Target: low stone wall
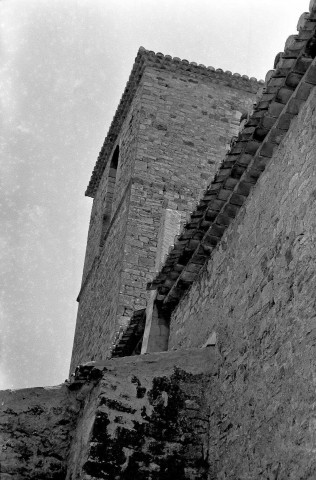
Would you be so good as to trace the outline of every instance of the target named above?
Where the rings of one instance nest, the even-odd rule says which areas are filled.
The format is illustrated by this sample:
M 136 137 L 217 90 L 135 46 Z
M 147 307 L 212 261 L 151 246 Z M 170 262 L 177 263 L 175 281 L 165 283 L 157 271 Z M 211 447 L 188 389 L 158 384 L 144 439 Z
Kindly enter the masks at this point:
M 0 417 L 3 434 L 3 446 L 0 456 L 1 480 L 95 480 L 99 479 L 142 480 L 195 480 L 208 478 L 210 452 L 216 450 L 217 441 L 209 440 L 210 423 L 209 412 L 210 392 L 217 392 L 218 357 L 214 348 L 205 348 L 121 358 L 97 363 L 93 362 L 79 367 L 69 383 L 58 387 L 0 392 Z M 211 462 L 216 457 L 212 453 Z
M 26 389 L 0 392 L 0 430 L 1 434 L 0 461 L 0 480 L 61 480 L 65 478 L 67 467 L 67 459 L 71 438 L 71 433 L 75 427 L 80 407 L 80 403 L 75 395 L 71 394 L 65 384 L 55 387 Z
M 75 441 L 70 458 L 67 480 L 82 479 L 158 480 L 177 479 L 190 480 L 207 479 L 209 448 L 209 411 L 206 392 L 210 382 L 216 381 L 217 357 L 214 348 L 162 353 L 123 358 L 97 364 L 95 368 L 103 371 L 101 380 L 97 388 L 93 393 L 93 411 L 88 403 L 75 434 Z M 80 382 L 80 370 L 77 376 Z
M 0 393 L 1 446 L 0 457 L 0 480 L 97 480 L 101 479 L 122 480 L 258 480 L 313 480 L 316 475 L 314 413 L 314 388 L 310 378 L 313 374 L 314 363 L 308 345 L 306 356 L 299 350 L 290 353 L 289 340 L 272 353 L 270 348 L 255 361 L 247 352 L 242 353 L 242 344 L 235 345 L 239 353 L 225 350 L 222 343 L 215 347 L 174 351 L 108 360 L 97 364 L 93 362 L 79 367 L 69 383 L 49 389 L 39 388 Z M 305 366 L 306 357 L 310 360 L 310 377 Z

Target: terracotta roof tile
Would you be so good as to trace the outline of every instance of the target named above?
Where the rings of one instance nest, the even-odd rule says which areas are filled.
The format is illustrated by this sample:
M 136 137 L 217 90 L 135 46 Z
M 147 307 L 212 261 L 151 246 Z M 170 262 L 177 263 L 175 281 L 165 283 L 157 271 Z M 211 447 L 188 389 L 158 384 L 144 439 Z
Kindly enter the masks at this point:
M 157 298 L 166 310 L 172 310 L 196 278 L 218 244 L 226 229 L 236 216 L 267 164 L 289 128 L 292 120 L 297 114 L 316 82 L 316 0 L 310 2 L 310 14 L 302 14 L 298 25 L 299 33 L 287 39 L 285 51 L 276 55 L 275 70 L 268 71 L 264 90 L 252 114 L 247 120 L 243 129 L 222 163 L 213 181 L 207 188 L 200 202 L 177 238 L 156 278 L 147 287 L 151 289 L 158 289 Z

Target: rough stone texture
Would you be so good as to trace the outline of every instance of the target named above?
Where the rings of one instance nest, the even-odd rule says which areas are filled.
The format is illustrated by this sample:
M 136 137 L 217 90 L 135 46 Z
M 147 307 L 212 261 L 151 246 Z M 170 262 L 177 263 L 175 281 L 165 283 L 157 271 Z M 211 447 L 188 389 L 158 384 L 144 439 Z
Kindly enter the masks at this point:
M 126 233 L 126 227 L 128 208 L 128 198 L 130 194 L 130 190 L 128 187 L 126 194 L 109 231 L 103 247 L 100 253 L 95 259 L 91 272 L 87 279 L 81 294 L 80 305 L 78 313 L 70 372 L 74 371 L 75 367 L 84 360 L 93 360 L 96 358 L 105 357 L 109 349 L 109 342 L 104 344 L 104 337 L 111 338 L 116 328 L 116 319 L 118 300 L 120 289 L 120 276 L 122 267 L 124 252 L 124 241 Z
M 176 210 L 166 209 L 162 216 L 158 236 L 156 259 L 155 264 L 155 271 L 158 272 L 167 254 L 170 247 L 174 242 L 175 236 L 179 234 L 181 223 L 181 214 Z M 156 295 L 156 292 L 150 292 L 147 298 L 146 320 L 141 349 L 142 354 L 152 351 L 163 351 L 168 348 L 160 348 L 161 343 L 156 341 L 157 339 L 157 329 L 153 328 L 153 323 L 155 320 L 154 303 Z M 150 348 L 150 344 L 153 336 L 155 337 L 154 346 L 159 348 Z M 159 332 L 165 328 L 158 326 Z M 167 330 L 167 343 L 168 341 L 169 327 Z M 166 342 L 162 341 L 162 345 Z
M 209 444 L 211 449 L 214 442 L 209 441 L 209 408 L 207 403 L 208 391 L 216 391 L 218 355 L 214 348 L 203 348 L 115 359 L 97 363 L 93 362 L 78 367 L 75 374 L 67 384 L 58 387 L 40 388 L 1 392 L 0 397 L 1 444 L 0 459 L 1 480 L 90 480 L 94 479 L 147 480 L 190 480 L 207 479 L 209 460 Z
M 162 215 L 159 229 L 157 237 L 157 250 L 156 255 L 155 270 L 159 271 L 170 248 L 174 241 L 175 237 L 179 234 L 181 225 L 181 214 L 179 211 L 167 208 L 166 208 Z
M 291 36 L 286 43 L 286 51 L 277 55 L 275 69 L 250 122 L 266 120 L 271 127 L 286 105 L 287 109 L 274 130 L 260 132 L 267 141 L 262 150 L 268 166 L 238 213 L 212 251 L 214 255 L 172 315 L 169 352 L 88 363 L 80 366 L 67 384 L 49 389 L 40 388 L 0 393 L 1 448 L 0 457 L 1 480 L 96 480 L 100 479 L 179 480 L 314 480 L 316 476 L 315 350 L 316 342 L 315 288 L 316 192 L 316 132 L 315 2 L 310 3 L 310 13 L 299 18 L 299 36 Z M 169 319 L 158 315 L 151 295 L 149 303 L 144 287 L 155 271 L 175 227 L 163 217 L 168 212 L 183 222 L 223 156 L 226 140 L 237 132 L 239 115 L 248 109 L 258 83 L 185 61 L 141 50 L 130 80 L 94 170 L 87 192 L 95 198 L 92 212 L 73 357 L 73 366 L 86 358 L 104 358 L 109 350 L 109 340 L 117 328 L 126 324 L 133 310 L 146 306 L 152 310 L 157 329 L 165 332 L 156 344 L 162 348 L 169 332 Z M 241 153 L 248 133 L 244 131 L 232 147 Z M 110 170 L 111 154 L 120 145 L 120 162 Z
M 246 478 L 311 479 L 316 478 L 315 443 L 315 327 L 315 298 L 316 180 L 315 154 L 316 148 L 316 93 L 315 88 L 295 121 L 242 209 L 223 237 L 211 260 L 189 292 L 181 301 L 171 320 L 170 348 L 185 348 L 204 344 L 210 333 L 215 331 L 222 362 L 219 372 L 219 407 L 229 425 L 220 438 L 218 459 L 215 478 L 226 479 Z
M 0 416 L 3 439 L 0 459 L 1 479 L 74 480 L 122 479 L 149 480 L 237 480 L 287 480 L 314 480 L 316 476 L 315 443 L 315 347 L 316 343 L 315 306 L 316 169 L 315 165 L 316 93 L 314 89 L 247 201 L 224 235 L 211 261 L 179 305 L 171 323 L 171 348 L 183 348 L 175 351 L 110 360 L 81 366 L 69 384 L 51 389 L 31 389 L 0 393 Z M 213 347 L 182 349 L 204 344 L 208 338 Z
M 135 95 L 134 99 L 131 105 L 131 109 L 125 120 L 121 129 L 119 144 L 120 149 L 118 169 L 116 177 L 116 184 L 113 198 L 112 209 L 112 218 L 118 210 L 123 199 L 128 200 L 130 193 L 130 186 L 131 174 L 135 160 L 137 141 L 137 137 L 139 126 L 139 104 L 140 100 L 139 95 Z M 83 286 L 89 272 L 93 269 L 95 260 L 100 255 L 100 244 L 103 222 L 103 216 L 107 208 L 107 198 L 110 169 L 110 161 L 108 161 L 93 202 L 88 237 L 85 262 L 83 276 Z M 101 249 L 107 251 L 109 255 L 113 244 L 102 240 L 103 245 Z M 114 153 L 116 144 L 108 157 L 110 159 Z M 122 218 L 122 223 L 126 223 L 126 219 Z
M 20 390 L 0 392 L 0 426 L 1 436 L 0 459 L 0 480 L 61 480 L 65 479 L 67 467 L 67 457 L 72 433 L 76 423 L 76 418 L 80 408 L 80 403 L 69 391 L 65 385 L 55 387 L 41 388 L 33 388 Z
M 250 80 L 247 76 L 218 69 L 216 71 L 214 67 L 208 67 L 174 57 L 160 53 L 155 53 L 140 47 L 138 52 L 128 81 L 107 135 L 103 144 L 96 163 L 85 195 L 94 197 L 96 193 L 110 153 L 113 148 L 130 107 L 131 103 L 138 88 L 144 71 L 148 67 L 152 67 L 156 70 L 175 72 L 178 76 L 182 73 L 193 77 L 193 84 L 195 76 L 207 78 L 214 83 L 220 83 L 236 89 L 256 94 L 264 82 L 260 79 L 259 83 L 256 78 L 251 77 Z
M 75 439 L 69 461 L 67 480 L 82 479 L 159 480 L 184 479 L 207 479 L 208 465 L 208 436 L 209 424 L 208 407 L 206 403 L 206 390 L 211 380 L 217 371 L 217 356 L 213 348 L 180 351 L 117 359 L 99 364 L 97 368 L 103 371 L 100 383 L 86 400 L 86 404 L 75 434 Z
M 106 206 L 109 160 L 104 172 L 94 199 L 91 218 L 82 287 L 79 297 L 79 307 L 71 370 L 79 363 L 95 358 L 104 359 L 109 355 L 115 333 L 126 327 L 134 310 L 145 308 L 148 300 L 146 285 L 154 276 L 157 257 L 158 231 L 166 208 L 179 211 L 183 223 L 199 198 L 208 182 L 215 172 L 227 148 L 227 141 L 238 132 L 240 117 L 242 113 L 251 109 L 259 85 L 218 73 L 214 73 L 211 77 L 190 71 L 178 70 L 167 70 L 146 66 L 128 113 L 122 125 L 116 144 L 120 144 L 120 157 L 113 202 L 112 213 L 116 219 L 109 228 L 107 237 L 100 249 L 100 238 L 102 230 L 102 219 Z

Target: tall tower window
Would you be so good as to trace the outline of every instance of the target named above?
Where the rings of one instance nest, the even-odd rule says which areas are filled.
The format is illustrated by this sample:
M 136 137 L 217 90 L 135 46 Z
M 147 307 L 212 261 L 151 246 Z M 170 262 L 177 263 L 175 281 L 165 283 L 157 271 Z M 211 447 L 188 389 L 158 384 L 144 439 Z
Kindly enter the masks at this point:
M 118 144 L 112 156 L 107 181 L 106 193 L 105 198 L 105 208 L 102 220 L 102 226 L 100 242 L 100 247 L 103 246 L 106 235 L 109 228 L 112 216 L 112 208 L 116 182 L 118 165 L 119 159 L 119 147 Z

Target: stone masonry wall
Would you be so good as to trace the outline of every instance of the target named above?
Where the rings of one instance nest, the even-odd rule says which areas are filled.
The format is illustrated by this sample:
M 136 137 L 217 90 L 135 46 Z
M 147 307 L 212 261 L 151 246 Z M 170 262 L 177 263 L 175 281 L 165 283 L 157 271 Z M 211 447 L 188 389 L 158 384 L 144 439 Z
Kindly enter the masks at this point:
M 116 178 L 112 209 L 112 216 L 117 211 L 123 196 L 126 196 L 126 189 L 128 188 L 135 160 L 138 130 L 139 130 L 139 106 L 141 90 L 137 93 L 133 100 L 130 111 L 122 126 L 118 141 L 115 144 L 111 153 L 93 202 L 88 235 L 86 254 L 83 276 L 83 283 L 92 267 L 96 257 L 99 255 L 103 216 L 106 209 L 107 192 L 109 171 L 110 170 L 111 158 L 118 143 L 119 147 L 119 161 Z
M 315 458 L 316 438 L 315 430 L 316 312 L 315 294 L 316 288 L 316 134 L 316 93 L 314 89 L 298 117 L 293 121 L 289 131 L 242 209 L 223 237 L 207 266 L 186 296 L 182 299 L 171 320 L 170 349 L 203 345 L 213 331 L 217 336 L 217 345 L 222 358 L 222 364 L 219 371 L 220 407 L 227 428 L 222 433 L 215 479 L 249 478 L 298 479 L 311 480 L 316 477 L 316 462 Z
M 124 198 L 111 226 L 102 249 L 94 264 L 90 274 L 82 291 L 78 312 L 70 370 L 71 374 L 77 365 L 86 361 L 103 358 L 109 355 L 110 341 L 116 328 L 116 319 L 123 261 L 130 191 L 130 187 L 128 187 Z
M 209 418 L 208 391 L 216 395 L 218 355 L 213 347 L 123 358 L 81 365 L 69 382 L 57 387 L 39 388 L 0 392 L 0 418 L 1 428 L 0 473 L 1 480 L 90 480 L 94 479 L 147 480 L 191 480 L 206 479 L 209 467 L 216 457 L 216 441 L 209 440 L 209 431 L 213 420 Z M 209 460 L 209 451 L 213 452 Z
M 99 247 L 104 213 L 109 162 L 105 170 L 93 203 L 82 287 L 79 297 L 79 306 L 71 370 L 78 364 L 95 358 L 104 359 L 109 355 L 115 334 L 127 325 L 134 310 L 145 308 L 149 299 L 145 286 L 154 277 L 159 227 L 166 208 L 179 211 L 183 222 L 203 192 L 204 188 L 217 169 L 226 149 L 226 143 L 238 130 L 241 113 L 251 109 L 259 84 L 217 72 L 211 77 L 190 72 L 162 70 L 147 66 L 145 70 L 116 144 L 120 145 L 120 156 L 113 202 L 112 214 L 121 209 L 109 231 L 103 247 Z
M 141 81 L 141 102 L 136 157 L 133 173 L 133 184 L 129 212 L 121 293 L 117 326 L 126 325 L 134 309 L 143 308 L 147 305 L 148 299 L 146 285 L 154 276 L 157 257 L 158 236 L 161 222 L 167 208 L 180 212 L 182 224 L 202 194 L 208 182 L 213 176 L 227 148 L 227 142 L 238 132 L 241 113 L 252 109 L 257 87 L 245 80 L 244 89 L 235 89 L 235 77 L 229 77 L 231 85 L 220 77 L 211 78 L 186 72 L 175 72 L 147 67 Z
M 113 479 L 128 480 L 197 480 L 208 478 L 209 450 L 209 409 L 207 402 L 207 392 L 209 388 L 216 391 L 217 355 L 213 348 L 154 354 L 135 357 L 127 357 L 108 361 L 92 366 L 82 366 L 77 373 L 76 380 L 80 384 L 80 375 L 87 382 L 87 376 L 100 371 L 102 376 L 99 384 L 86 398 L 74 436 L 68 464 L 67 480 Z
M 155 263 L 155 271 L 158 272 L 167 254 L 170 247 L 174 242 L 175 236 L 179 234 L 181 225 L 181 215 L 179 211 L 166 208 L 162 216 L 158 233 L 157 244 L 157 251 Z M 153 330 L 157 330 L 153 327 L 156 316 L 155 315 L 154 303 L 156 296 L 156 291 L 151 291 L 147 297 L 146 316 L 145 328 L 143 334 L 141 350 L 141 354 L 151 351 L 162 351 L 166 350 L 165 346 L 168 342 L 169 333 L 169 329 L 165 329 L 165 341 L 161 349 L 161 342 L 158 349 L 156 342 L 154 344 L 156 349 L 150 348 L 151 341 L 151 337 L 153 337 Z M 159 330 L 159 334 L 161 330 L 161 326 Z
M 0 460 L 0 480 L 60 480 L 65 479 L 67 468 L 67 456 L 80 407 L 80 403 L 76 397 L 71 394 L 64 384 L 56 387 L 40 388 L 31 388 L 20 390 L 0 392 L 0 429 L 1 433 Z
M 137 132 L 139 127 L 138 114 L 139 96 L 135 95 L 131 109 L 122 127 L 118 142 L 120 151 L 112 209 L 112 219 L 105 237 L 100 245 L 103 217 L 106 207 L 107 188 L 110 165 L 109 161 L 103 175 L 93 203 L 91 215 L 83 276 L 81 290 L 78 298 L 79 303 L 70 372 L 73 372 L 77 364 L 96 358 L 106 358 L 109 354 L 113 335 L 116 330 L 116 318 L 118 314 L 118 300 L 120 292 L 122 266 L 125 250 L 125 242 L 128 213 L 132 185 L 131 178 L 131 173 L 135 160 L 135 152 L 137 141 Z

